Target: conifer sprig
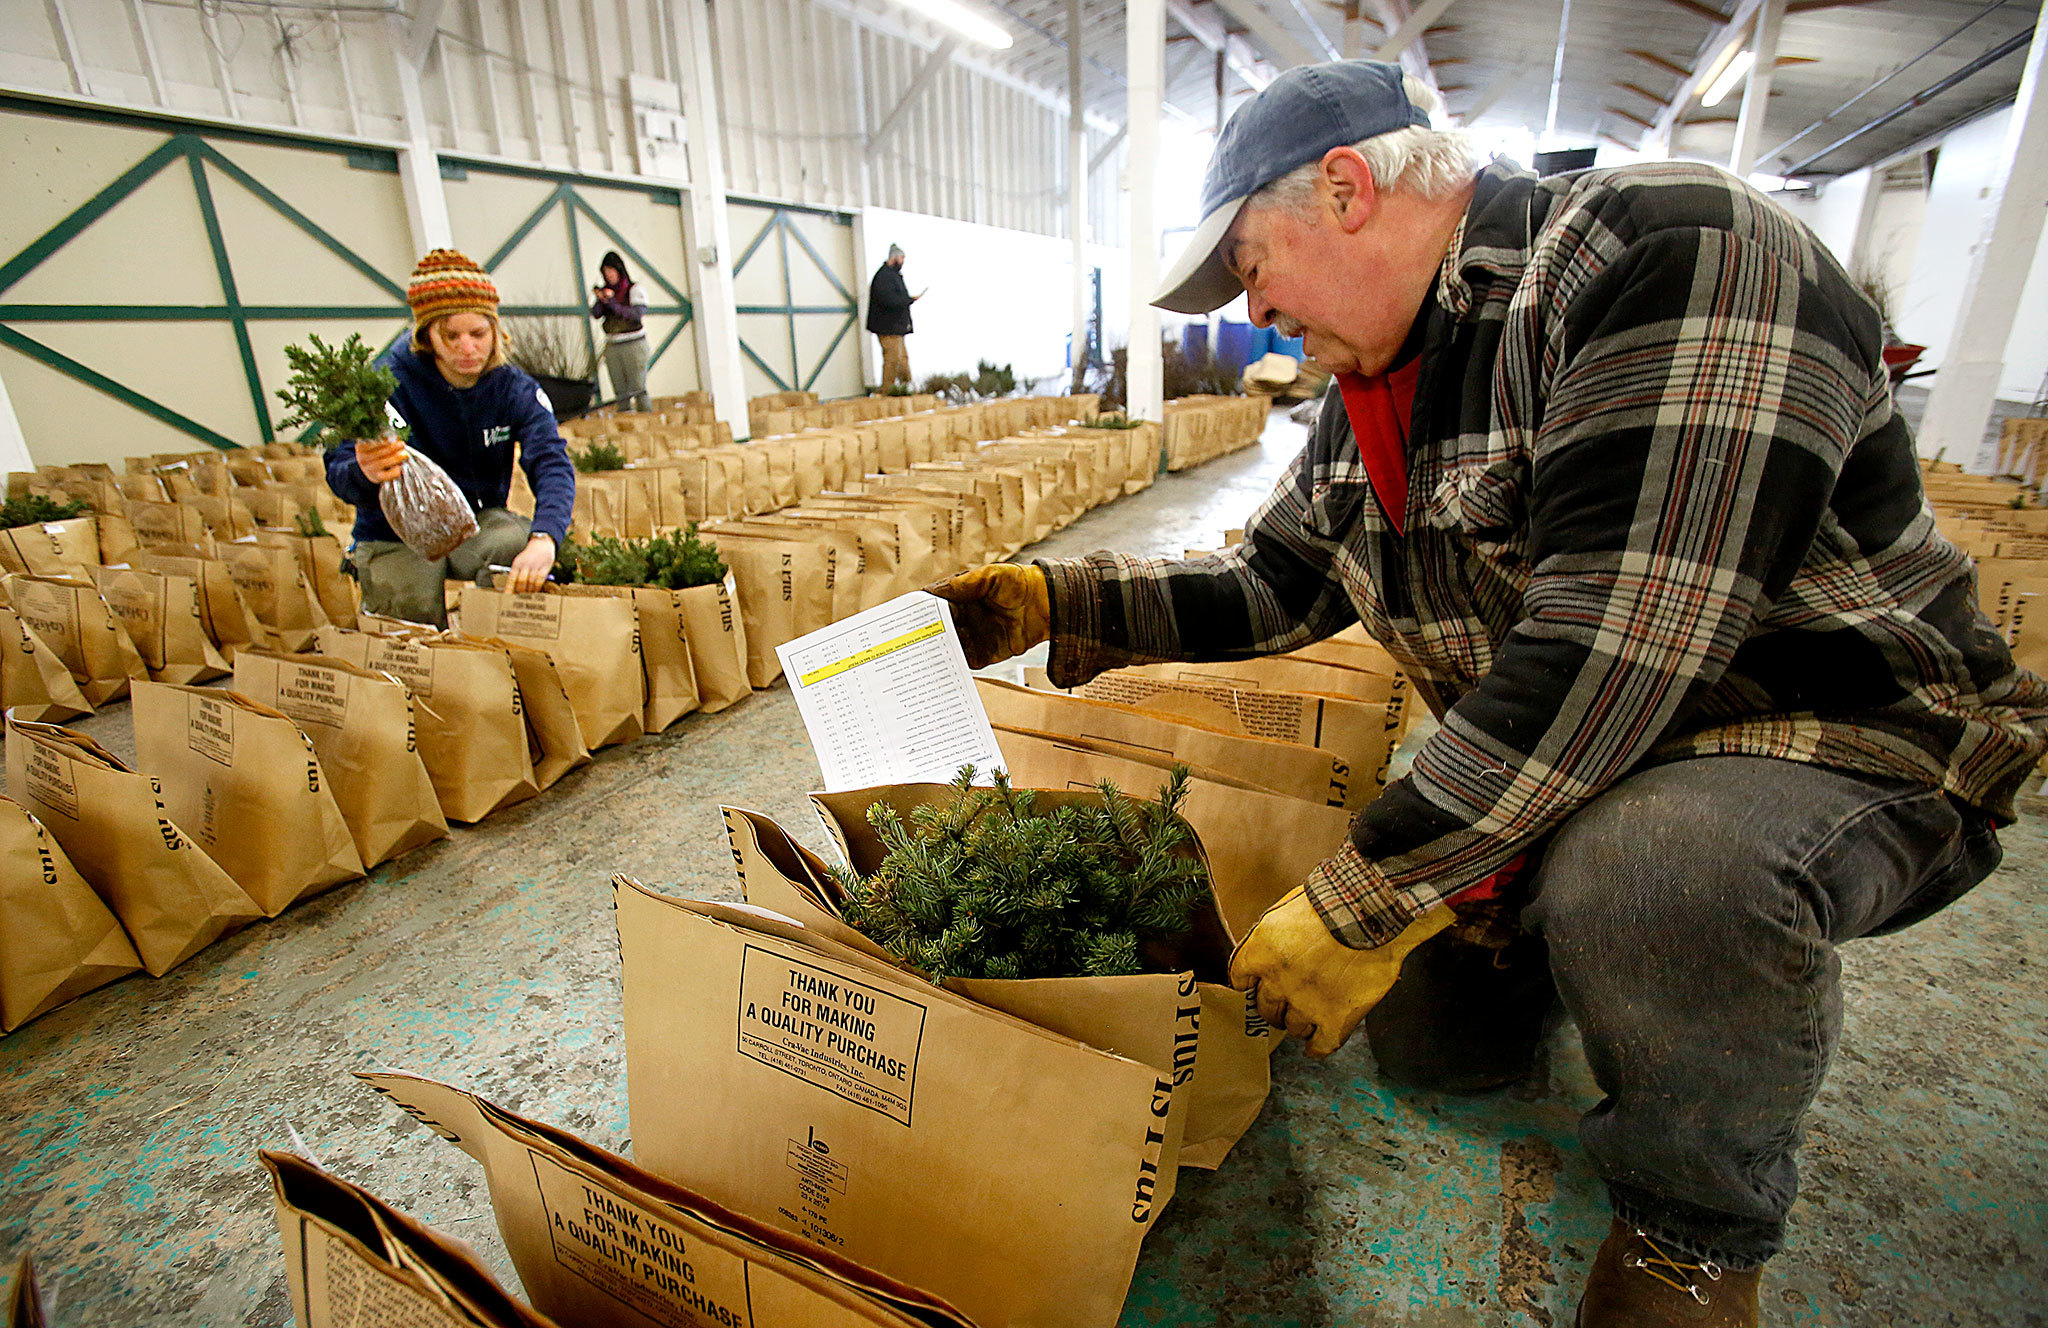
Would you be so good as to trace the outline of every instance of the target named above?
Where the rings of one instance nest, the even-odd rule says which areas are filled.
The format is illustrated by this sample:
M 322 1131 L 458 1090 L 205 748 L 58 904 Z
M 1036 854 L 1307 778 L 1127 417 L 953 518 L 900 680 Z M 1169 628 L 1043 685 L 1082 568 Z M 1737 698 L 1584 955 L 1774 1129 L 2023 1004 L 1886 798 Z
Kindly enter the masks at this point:
M 866 816 L 887 853 L 870 876 L 832 868 L 846 900 L 845 921 L 930 977 L 1022 978 L 1119 975 L 1141 972 L 1144 942 L 1185 932 L 1210 889 L 1206 868 L 1183 850 L 1192 837 L 1178 811 L 1188 792 L 1188 768 L 1176 765 L 1154 803 L 1131 797 L 1104 780 L 1102 806 L 1063 805 L 1040 813 L 1034 793 L 1013 788 L 1004 772 L 995 774 L 992 788 L 976 788 L 972 765 L 955 777 L 949 797 L 919 806 L 906 819 L 885 803 L 872 805 Z

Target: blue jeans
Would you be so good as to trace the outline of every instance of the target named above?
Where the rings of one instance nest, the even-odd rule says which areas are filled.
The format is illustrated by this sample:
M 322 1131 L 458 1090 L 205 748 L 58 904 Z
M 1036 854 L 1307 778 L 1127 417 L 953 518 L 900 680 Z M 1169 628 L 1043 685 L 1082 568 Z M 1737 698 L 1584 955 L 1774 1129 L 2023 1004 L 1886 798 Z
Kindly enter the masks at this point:
M 1720 755 L 1652 767 L 1624 779 L 1569 820 L 1546 849 L 1521 921 L 1547 943 L 1549 967 L 1605 1097 L 1582 1121 L 1581 1136 L 1623 1221 L 1733 1270 L 1755 1267 L 1782 1249 L 1786 1215 L 1794 1199 L 1803 1121 L 1842 1032 L 1838 944 L 1909 925 L 1959 897 L 1996 868 L 2001 851 L 1986 817 L 1933 789 L 1780 760 Z

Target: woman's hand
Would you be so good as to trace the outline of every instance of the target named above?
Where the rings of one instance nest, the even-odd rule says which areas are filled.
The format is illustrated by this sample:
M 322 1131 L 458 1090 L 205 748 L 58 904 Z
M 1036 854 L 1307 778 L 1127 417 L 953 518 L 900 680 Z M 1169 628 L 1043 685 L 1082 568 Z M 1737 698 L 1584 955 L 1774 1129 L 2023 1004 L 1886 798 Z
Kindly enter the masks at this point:
M 402 473 L 407 453 L 406 445 L 394 438 L 376 440 L 363 440 L 355 443 L 356 460 L 365 477 L 374 483 L 382 484 L 396 478 Z
M 505 589 L 515 593 L 530 593 L 539 591 L 545 584 L 555 562 L 556 546 L 552 537 L 544 533 L 536 532 L 530 536 L 528 544 L 511 562 Z

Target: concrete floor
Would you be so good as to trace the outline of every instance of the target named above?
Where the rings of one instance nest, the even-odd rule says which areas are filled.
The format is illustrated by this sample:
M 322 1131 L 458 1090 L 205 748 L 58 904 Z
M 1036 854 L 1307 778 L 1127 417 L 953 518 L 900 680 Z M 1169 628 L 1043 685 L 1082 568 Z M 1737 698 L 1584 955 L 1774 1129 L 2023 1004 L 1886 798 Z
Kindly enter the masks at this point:
M 289 1319 L 276 1227 L 253 1151 L 302 1143 L 336 1171 L 476 1246 L 502 1278 L 511 1279 L 476 1166 L 349 1079 L 352 1070 L 393 1067 L 443 1078 L 610 1147 L 629 1151 L 609 874 L 619 869 L 693 897 L 736 897 L 715 806 L 726 801 L 762 809 L 818 842 L 803 795 L 817 771 L 788 691 L 778 687 L 728 711 L 604 754 L 547 795 L 216 945 L 165 978 L 116 983 L 0 1041 L 0 1269 L 32 1248 L 63 1325 L 278 1325 Z M 1378 1081 L 1362 1040 L 1320 1065 L 1283 1046 L 1266 1114 L 1220 1172 L 1191 1172 L 1145 1248 L 1123 1320 L 1126 1325 L 1420 1325 L 1489 1328 L 1565 1325 L 1608 1217 L 1574 1125 L 1597 1095 L 1570 1028 L 1553 1038 L 1540 1075 L 1510 1091 L 1466 1098 L 1398 1091 Z M 2044 1325 L 2048 1259 L 2048 996 L 2048 843 L 2033 819 L 2007 833 L 2007 865 L 1969 898 L 1905 935 L 1847 947 L 1844 1050 L 1812 1116 L 1791 1248 L 1765 1275 L 1766 1322 L 1776 1325 Z M 1264 444 L 1091 514 L 1041 549 L 1163 552 L 1211 546 L 1249 514 L 1302 438 L 1277 415 Z M 125 705 L 81 726 L 132 752 Z

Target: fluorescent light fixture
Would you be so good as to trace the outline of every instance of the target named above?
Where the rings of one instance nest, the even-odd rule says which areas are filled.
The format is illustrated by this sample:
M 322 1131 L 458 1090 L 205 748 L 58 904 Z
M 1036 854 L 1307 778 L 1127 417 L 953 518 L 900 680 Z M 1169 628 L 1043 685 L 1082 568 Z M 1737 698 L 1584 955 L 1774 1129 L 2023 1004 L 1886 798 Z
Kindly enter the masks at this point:
M 1708 109 L 1718 105 L 1749 70 L 1754 63 L 1755 55 L 1753 50 L 1744 50 L 1730 62 L 1708 88 L 1702 100 L 1702 106 Z
M 1810 181 L 1785 177 L 1758 172 L 1748 175 L 1748 183 L 1753 187 L 1767 193 L 1805 191 L 1813 187 Z
M 1003 28 L 956 0 L 895 0 L 898 4 L 970 40 L 994 49 L 1006 49 L 1013 45 L 1013 38 Z

